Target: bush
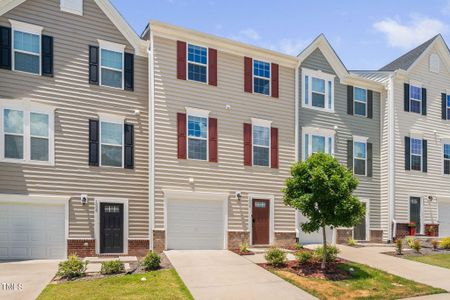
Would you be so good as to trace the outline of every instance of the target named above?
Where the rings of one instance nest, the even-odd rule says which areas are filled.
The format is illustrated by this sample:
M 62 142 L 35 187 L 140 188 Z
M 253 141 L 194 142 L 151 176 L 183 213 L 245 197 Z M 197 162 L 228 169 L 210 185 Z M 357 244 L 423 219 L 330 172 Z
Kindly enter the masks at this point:
M 357 243 L 354 239 L 350 238 L 347 240 L 347 245 L 353 247 L 357 245 Z
M 297 243 L 294 245 L 294 249 L 296 250 L 300 250 L 303 249 L 303 245 L 299 244 L 301 243 Z
M 278 267 L 283 266 L 286 262 L 287 258 L 286 257 L 286 253 L 285 253 L 281 250 L 275 247 L 269 249 L 265 255 L 266 256 L 264 256 L 267 262 L 274 267 Z
M 299 252 L 295 253 L 296 258 L 299 263 L 299 264 L 303 264 L 307 263 L 311 261 L 313 256 L 311 252 L 303 251 L 304 252 Z
M 412 249 L 413 245 L 415 239 L 411 237 L 406 237 L 406 242 L 408 246 L 408 247 Z
M 123 262 L 119 260 L 112 260 L 114 261 L 110 261 L 102 262 L 101 267 L 101 274 L 107 275 L 112 274 L 116 274 L 125 272 L 125 267 Z
M 150 250 L 144 258 L 142 263 L 143 267 L 147 270 L 155 270 L 159 268 L 160 266 L 161 259 L 159 255 L 156 253 Z
M 86 261 L 84 262 L 80 259 L 79 259 L 77 255 L 70 255 L 67 260 L 59 263 L 58 268 L 57 276 L 60 276 L 61 278 L 70 279 L 81 277 L 85 276 L 85 274 L 88 262 Z
M 410 247 L 418 253 L 420 253 L 421 247 L 422 249 L 421 241 L 418 239 L 414 239 L 412 242 L 411 246 Z
M 244 242 L 242 243 L 241 243 L 239 247 L 239 251 L 242 253 L 248 253 L 249 251 L 248 247 L 249 247 L 248 243 Z
M 450 237 L 445 237 L 447 238 L 443 238 L 440 242 L 440 247 L 444 249 L 450 249 Z
M 329 262 L 335 262 L 337 258 L 337 254 L 339 253 L 339 249 L 337 247 L 328 245 L 326 248 L 327 249 L 326 254 L 326 261 Z M 315 249 L 314 252 L 313 256 L 315 260 L 320 261 L 323 259 L 323 247 L 319 247 Z
M 431 245 L 432 243 L 433 250 L 438 250 L 438 249 L 440 242 L 437 240 L 432 240 Z
M 403 244 L 403 240 L 399 238 L 395 240 L 396 244 L 396 251 L 397 255 L 402 255 Z

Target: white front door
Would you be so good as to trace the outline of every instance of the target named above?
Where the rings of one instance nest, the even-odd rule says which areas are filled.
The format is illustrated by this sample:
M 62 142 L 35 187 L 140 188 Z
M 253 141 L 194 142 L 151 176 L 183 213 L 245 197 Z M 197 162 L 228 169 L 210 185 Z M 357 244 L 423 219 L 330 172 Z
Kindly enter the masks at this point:
M 450 199 L 446 200 L 439 200 L 438 204 L 439 216 L 438 218 L 439 222 L 439 236 L 444 237 L 450 237 Z
M 25 204 L 21 203 L 0 203 L 0 259 L 58 259 L 66 257 L 65 222 L 65 205 L 59 205 Z

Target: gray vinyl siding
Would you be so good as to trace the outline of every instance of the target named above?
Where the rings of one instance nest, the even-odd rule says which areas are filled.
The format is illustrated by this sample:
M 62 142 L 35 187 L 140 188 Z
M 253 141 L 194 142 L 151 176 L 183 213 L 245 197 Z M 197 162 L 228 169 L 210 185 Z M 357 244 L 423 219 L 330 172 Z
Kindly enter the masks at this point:
M 300 64 L 299 89 L 299 134 L 300 148 L 298 160 L 301 160 L 303 156 L 302 134 L 302 127 L 310 127 L 333 130 L 335 126 L 338 126 L 335 136 L 335 156 L 342 164 L 347 165 L 347 140 L 352 140 L 352 135 L 368 137 L 368 143 L 373 143 L 373 177 L 369 177 L 356 175 L 360 182 L 358 187 L 356 193 L 360 198 L 365 198 L 370 200 L 370 229 L 381 229 L 380 208 L 380 132 L 380 94 L 376 92 L 373 93 L 373 119 L 350 115 L 347 114 L 347 86 L 340 83 L 340 79 L 336 76 L 334 82 L 334 113 L 320 111 L 304 107 L 302 107 L 302 77 L 301 72 L 302 68 L 314 70 L 320 70 L 326 73 L 337 75 L 320 50 L 321 49 L 317 49 Z
M 295 68 L 279 67 L 279 99 L 262 95 L 245 93 L 243 84 L 244 68 L 244 57 L 218 50 L 218 86 L 211 86 L 201 83 L 185 80 L 178 80 L 176 74 L 177 57 L 175 40 L 154 36 L 155 98 L 155 230 L 164 230 L 164 196 L 163 189 L 173 189 L 191 191 L 225 192 L 230 194 L 228 217 L 228 231 L 248 231 L 248 193 L 275 195 L 275 232 L 294 232 L 295 228 L 294 210 L 283 205 L 281 191 L 285 180 L 289 175 L 289 168 L 295 160 L 294 105 L 295 93 Z M 210 111 L 210 117 L 218 118 L 218 163 L 211 163 L 204 161 L 182 160 L 177 159 L 177 113 L 185 113 L 186 106 Z M 273 121 L 271 126 L 279 129 L 279 169 L 255 166 L 251 167 L 243 166 L 243 123 L 251 123 L 251 117 Z M 234 196 L 236 191 L 242 192 L 242 200 L 238 201 Z M 189 177 L 194 179 L 194 185 L 189 183 Z M 226 105 L 230 105 L 231 109 L 227 110 Z M 270 61 L 270 56 L 265 59 Z
M 390 166 L 389 159 L 389 149 L 388 145 L 389 141 L 389 101 L 386 100 L 386 97 L 383 93 L 383 97 L 379 100 L 381 100 L 381 153 L 380 158 L 381 170 L 380 182 L 381 192 L 380 196 L 381 228 L 383 231 L 383 240 L 389 240 L 389 225 L 390 224 L 389 217 L 389 166 Z
M 69 238 L 94 238 L 94 216 L 93 201 L 95 197 L 129 198 L 129 238 L 148 239 L 148 75 L 147 58 L 135 56 L 135 92 L 124 91 L 105 87 L 88 85 L 88 45 L 98 45 L 98 39 L 105 40 L 126 45 L 126 52 L 134 51 L 126 39 L 92 0 L 84 0 L 84 16 L 61 12 L 59 0 L 34 0 L 27 1 L 0 17 L 0 25 L 10 27 L 9 18 L 45 27 L 43 33 L 54 37 L 54 77 L 50 78 L 0 69 L 0 99 L 16 99 L 27 98 L 33 101 L 56 107 L 55 116 L 55 166 L 41 166 L 28 164 L 0 163 L 0 194 L 29 194 L 66 196 L 70 201 Z M 98 119 L 98 113 L 108 113 L 125 117 L 126 122 L 135 125 L 135 169 L 129 170 L 120 168 L 94 167 L 88 166 L 88 120 L 92 118 Z M 82 207 L 79 200 L 82 193 L 89 194 L 89 205 Z M 136 109 L 141 111 L 139 116 L 133 115 Z

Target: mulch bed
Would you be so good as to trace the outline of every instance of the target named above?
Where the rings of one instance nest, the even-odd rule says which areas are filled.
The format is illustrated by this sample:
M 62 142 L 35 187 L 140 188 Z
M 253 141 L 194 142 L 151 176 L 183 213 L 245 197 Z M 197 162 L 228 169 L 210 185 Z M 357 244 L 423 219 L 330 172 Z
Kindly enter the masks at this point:
M 383 254 L 401 258 L 403 257 L 414 256 L 437 255 L 435 254 L 450 254 L 450 250 L 441 249 L 435 250 L 431 249 L 433 248 L 424 247 L 420 250 L 420 253 L 418 253 L 414 250 L 408 248 L 404 249 L 401 255 L 397 254 L 397 252 L 395 251 L 383 252 Z
M 231 251 L 237 254 L 242 256 L 255 255 L 255 253 L 251 251 L 243 252 L 240 251 L 240 249 L 232 249 Z

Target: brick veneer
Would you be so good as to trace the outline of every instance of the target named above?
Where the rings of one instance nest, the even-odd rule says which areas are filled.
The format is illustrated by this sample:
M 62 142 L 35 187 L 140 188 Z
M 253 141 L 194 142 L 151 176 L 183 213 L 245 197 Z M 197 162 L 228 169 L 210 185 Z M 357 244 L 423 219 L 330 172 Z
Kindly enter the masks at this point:
M 250 244 L 250 241 L 249 243 L 250 236 L 249 232 L 229 231 L 228 232 L 228 249 L 238 249 L 241 244 L 244 243 Z
M 163 230 L 154 230 L 153 233 L 153 250 L 156 252 L 160 253 L 164 251 L 165 249 L 165 231 Z
M 383 241 L 383 230 L 370 230 L 370 242 L 375 243 L 382 243 Z
M 350 238 L 351 239 L 353 236 L 353 230 L 351 229 L 337 229 L 336 232 L 336 243 L 339 244 L 346 244 Z
M 407 236 L 409 236 L 409 223 L 397 223 L 396 226 L 396 234 L 395 238 L 397 239 L 400 238 L 404 238 Z
M 128 240 L 128 255 L 132 256 L 136 256 L 141 257 L 145 256 L 149 250 L 149 240 Z
M 83 257 L 96 256 L 95 251 L 95 240 L 77 240 L 69 239 L 71 240 L 67 240 L 67 255 L 76 254 L 80 257 Z
M 296 233 L 294 232 L 275 232 L 275 239 L 274 244 L 279 247 L 290 247 L 296 244 Z

